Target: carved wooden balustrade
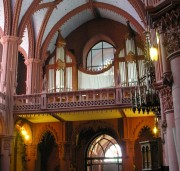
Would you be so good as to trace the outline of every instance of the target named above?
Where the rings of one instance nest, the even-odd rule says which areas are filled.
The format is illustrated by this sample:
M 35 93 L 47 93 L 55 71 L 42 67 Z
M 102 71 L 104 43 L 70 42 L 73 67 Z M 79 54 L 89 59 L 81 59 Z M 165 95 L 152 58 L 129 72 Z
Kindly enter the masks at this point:
M 6 98 L 5 94 L 4 94 L 0 92 L 0 110 L 6 110 Z
M 97 89 L 93 90 L 71 91 L 66 92 L 50 93 L 45 93 L 30 95 L 18 95 L 14 96 L 14 113 L 18 114 L 25 113 L 45 113 L 67 111 L 89 110 L 96 109 L 103 109 L 124 108 L 131 107 L 131 91 L 133 91 L 134 87 L 122 87 L 124 88 L 117 87 L 119 88 Z

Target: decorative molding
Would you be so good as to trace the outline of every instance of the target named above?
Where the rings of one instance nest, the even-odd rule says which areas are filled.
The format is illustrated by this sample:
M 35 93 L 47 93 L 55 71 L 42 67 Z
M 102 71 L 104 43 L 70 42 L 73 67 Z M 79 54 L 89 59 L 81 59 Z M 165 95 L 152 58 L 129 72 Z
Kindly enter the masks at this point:
M 176 51 L 180 50 L 180 7 L 175 10 L 168 12 L 159 19 L 153 23 L 153 25 L 160 33 L 163 32 L 164 32 L 165 36 L 165 41 L 164 43 L 166 47 L 168 54 L 170 54 Z
M 172 93 L 172 89 L 169 87 L 166 87 L 162 88 L 160 91 L 159 89 L 160 96 L 162 100 L 162 104 L 163 110 L 161 111 L 167 112 L 165 111 L 173 109 L 173 104 Z

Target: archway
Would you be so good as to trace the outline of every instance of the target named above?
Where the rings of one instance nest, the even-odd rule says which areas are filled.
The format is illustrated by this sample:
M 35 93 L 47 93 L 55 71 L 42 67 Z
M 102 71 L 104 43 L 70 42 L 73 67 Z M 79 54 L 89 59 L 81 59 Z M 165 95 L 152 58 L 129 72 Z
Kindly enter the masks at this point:
M 109 171 L 107 170 L 116 171 L 122 171 L 122 154 L 121 149 L 116 140 L 112 137 L 106 134 L 101 134 L 92 141 L 89 146 L 86 155 L 86 171 Z
M 41 141 L 38 145 L 38 152 L 37 169 L 39 171 L 60 171 L 59 159 L 58 146 L 53 135 L 50 131 L 48 131 L 44 133 L 41 139 Z

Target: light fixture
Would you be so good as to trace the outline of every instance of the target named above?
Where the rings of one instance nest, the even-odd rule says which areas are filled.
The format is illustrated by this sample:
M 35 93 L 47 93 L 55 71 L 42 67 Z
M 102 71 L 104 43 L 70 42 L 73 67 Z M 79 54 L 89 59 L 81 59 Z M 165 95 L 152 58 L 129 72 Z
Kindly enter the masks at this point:
M 26 134 L 25 137 L 26 140 L 29 140 L 29 135 Z
M 158 119 L 159 118 L 155 117 L 155 124 L 153 130 L 153 132 L 156 136 L 158 132 Z
M 22 135 L 25 140 L 29 140 L 29 136 L 27 132 L 24 127 L 21 127 L 20 130 Z
M 152 47 L 151 45 L 150 52 L 150 57 L 152 61 L 157 61 L 158 59 L 158 52 L 157 48 L 153 45 Z
M 154 125 L 153 132 L 155 135 L 156 135 L 158 131 L 157 127 L 155 126 Z
M 23 136 L 27 135 L 27 134 L 26 130 L 22 127 L 21 129 L 21 133 Z

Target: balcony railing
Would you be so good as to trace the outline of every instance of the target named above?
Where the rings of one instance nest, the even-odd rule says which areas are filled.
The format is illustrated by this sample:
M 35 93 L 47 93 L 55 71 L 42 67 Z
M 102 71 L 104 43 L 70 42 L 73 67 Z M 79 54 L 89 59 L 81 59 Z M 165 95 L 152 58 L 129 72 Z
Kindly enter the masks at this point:
M 73 91 L 64 92 L 52 93 L 45 93 L 30 95 L 18 95 L 14 96 L 14 113 L 42 113 L 51 112 L 72 111 L 84 110 L 101 109 L 124 108 L 131 107 L 131 91 L 135 88 L 133 87 L 122 87 L 124 88 L 117 87 L 119 88 L 97 89 L 93 90 Z

